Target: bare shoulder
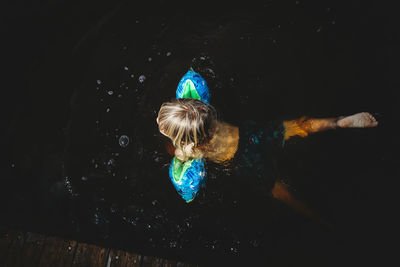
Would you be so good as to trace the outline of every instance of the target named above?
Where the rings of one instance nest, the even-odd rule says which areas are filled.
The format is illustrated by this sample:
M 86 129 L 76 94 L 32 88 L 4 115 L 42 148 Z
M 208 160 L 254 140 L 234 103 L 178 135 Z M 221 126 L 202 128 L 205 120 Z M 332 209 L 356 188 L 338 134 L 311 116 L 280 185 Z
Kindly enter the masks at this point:
M 218 121 L 217 124 L 217 132 L 218 130 L 223 131 L 227 131 L 225 130 L 232 131 L 238 131 L 239 129 L 238 127 L 228 123 L 222 121 Z
M 225 122 L 220 122 L 220 120 L 217 124 L 217 128 L 215 133 L 213 137 L 208 145 L 206 149 L 206 157 L 215 162 L 219 163 L 227 161 L 234 157 L 238 147 L 239 137 L 239 127 L 229 124 Z

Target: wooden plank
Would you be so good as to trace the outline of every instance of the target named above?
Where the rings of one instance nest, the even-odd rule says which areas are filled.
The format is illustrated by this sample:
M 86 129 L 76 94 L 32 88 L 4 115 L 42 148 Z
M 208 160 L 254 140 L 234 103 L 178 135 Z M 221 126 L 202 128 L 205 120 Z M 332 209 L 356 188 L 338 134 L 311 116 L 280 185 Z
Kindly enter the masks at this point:
M 198 265 L 186 263 L 187 262 L 177 262 L 177 263 L 176 267 L 193 267 L 198 266 Z
M 172 260 L 164 260 L 163 263 L 163 265 L 161 266 L 166 267 L 177 267 L 177 262 Z
M 64 240 L 56 237 L 47 237 L 45 241 L 44 247 L 40 259 L 40 267 L 60 267 L 71 266 L 73 261 L 73 257 L 77 246 L 77 241 Z
M 4 267 L 10 267 L 21 266 L 22 252 L 24 241 L 24 236 L 23 232 L 19 231 L 15 233 L 10 234 L 10 238 L 12 238 L 11 243 L 11 245 L 8 250 L 4 264 Z
M 119 250 L 109 249 L 100 247 L 71 240 L 65 240 L 55 237 L 47 237 L 43 235 L 29 232 L 25 234 L 20 231 L 9 231 L 0 235 L 0 267 L 36 266 L 45 267 L 68 267 L 72 266 L 89 267 L 118 267 L 122 266 L 131 267 L 182 267 L 199 266 L 186 263 L 149 256 L 144 256 Z
M 110 251 L 106 248 L 99 247 L 94 245 L 90 245 L 85 243 L 78 243 L 72 266 L 76 266 L 83 267 L 81 266 L 90 267 L 102 267 L 106 266 L 108 257 L 108 251 Z
M 5 231 L 3 228 L 0 238 L 0 266 L 5 266 L 9 252 L 15 239 L 17 238 L 17 235 L 21 234 L 21 232 L 15 231 Z
M 125 252 L 125 251 L 111 249 L 109 254 L 107 263 L 107 267 L 139 267 L 142 259 L 142 256 L 137 254 Z
M 142 262 L 141 267 L 162 267 L 162 263 L 163 261 L 162 259 L 150 256 L 143 256 L 143 258 Z
M 43 250 L 46 237 L 43 235 L 27 232 L 24 237 L 24 244 L 22 252 L 21 265 L 20 264 L 21 267 L 28 266 L 39 266 L 40 258 Z

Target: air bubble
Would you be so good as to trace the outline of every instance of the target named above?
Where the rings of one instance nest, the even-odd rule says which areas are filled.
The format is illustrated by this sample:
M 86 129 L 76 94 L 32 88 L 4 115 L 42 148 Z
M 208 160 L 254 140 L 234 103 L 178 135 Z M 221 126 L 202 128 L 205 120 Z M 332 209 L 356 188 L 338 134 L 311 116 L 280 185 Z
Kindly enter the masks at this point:
M 119 139 L 119 145 L 124 148 L 128 146 L 129 142 L 129 137 L 125 135 L 121 135 Z
M 143 75 L 142 74 L 139 78 L 139 82 L 142 83 L 145 81 L 146 77 Z

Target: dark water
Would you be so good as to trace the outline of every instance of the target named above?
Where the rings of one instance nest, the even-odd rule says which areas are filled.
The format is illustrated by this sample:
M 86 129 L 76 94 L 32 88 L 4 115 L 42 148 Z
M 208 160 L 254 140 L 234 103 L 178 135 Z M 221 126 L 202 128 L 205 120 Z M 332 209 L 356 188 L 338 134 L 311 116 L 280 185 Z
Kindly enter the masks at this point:
M 8 71 L 4 81 L 2 151 L 6 156 L 2 162 L 1 187 L 2 224 L 29 230 L 42 232 L 148 254 L 200 263 L 270 263 L 277 266 L 293 265 L 344 266 L 385 259 L 391 250 L 385 245 L 391 240 L 392 189 L 396 174 L 392 162 L 397 141 L 393 134 L 396 89 L 400 83 L 395 79 L 398 36 L 390 7 L 384 4 L 361 1 L 257 1 L 235 5 L 195 4 L 182 6 L 162 1 L 144 3 L 92 1 L 75 5 L 62 0 L 36 4 L 10 4 L 5 26 L 6 64 Z M 335 229 L 329 230 L 318 222 L 307 218 L 268 196 L 271 188 L 261 188 L 258 184 L 240 181 L 250 177 L 233 177 L 229 169 L 209 163 L 207 188 L 189 205 L 179 198 L 168 178 L 168 168 L 171 157 L 166 151 L 155 122 L 156 114 L 161 103 L 173 97 L 177 83 L 191 65 L 206 78 L 212 93 L 212 102 L 224 120 L 236 124 L 250 119 L 261 122 L 276 119 L 293 119 L 302 116 L 329 117 L 368 111 L 376 116 L 381 125 L 373 129 L 350 129 L 319 133 L 304 139 L 294 137 L 276 159 L 276 178 L 286 183 L 295 197 L 305 203 Z

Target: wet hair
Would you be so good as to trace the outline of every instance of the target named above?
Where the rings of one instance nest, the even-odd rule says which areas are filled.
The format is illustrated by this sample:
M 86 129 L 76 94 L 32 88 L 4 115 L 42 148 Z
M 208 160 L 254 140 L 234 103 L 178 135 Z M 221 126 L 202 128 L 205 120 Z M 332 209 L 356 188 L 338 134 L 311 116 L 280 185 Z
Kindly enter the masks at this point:
M 212 106 L 196 99 L 174 99 L 162 104 L 158 114 L 158 119 L 159 129 L 172 140 L 173 145 L 177 148 L 181 150 L 183 154 L 183 158 L 187 158 L 184 154 L 190 154 L 194 152 L 192 149 L 198 149 L 203 145 L 207 144 L 211 139 L 215 131 L 216 123 L 216 111 Z

